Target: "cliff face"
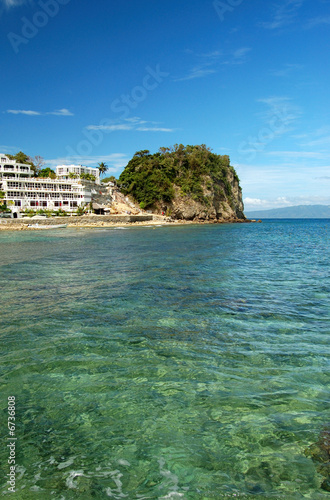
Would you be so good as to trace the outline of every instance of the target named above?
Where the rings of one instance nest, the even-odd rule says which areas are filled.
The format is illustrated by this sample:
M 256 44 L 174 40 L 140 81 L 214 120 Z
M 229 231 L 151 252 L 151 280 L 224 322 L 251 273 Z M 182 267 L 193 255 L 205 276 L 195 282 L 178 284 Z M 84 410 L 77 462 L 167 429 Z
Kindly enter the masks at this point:
M 204 145 L 198 146 L 190 146 L 176 145 L 172 148 L 160 148 L 159 152 L 153 155 L 147 150 L 136 153 L 119 178 L 119 186 L 125 196 L 129 196 L 144 209 L 149 209 L 159 213 L 163 212 L 175 219 L 198 220 L 232 220 L 245 219 L 243 211 L 242 193 L 237 175 L 227 155 L 217 155 Z
M 190 194 L 183 195 L 181 190 L 178 186 L 174 186 L 175 191 L 175 195 L 171 202 L 156 207 L 157 212 L 165 211 L 175 219 L 194 220 L 238 220 L 245 219 L 242 197 L 242 191 L 238 180 L 232 171 L 228 171 L 228 184 L 225 186 L 223 182 L 214 182 L 209 176 L 205 176 L 202 183 L 203 193 L 203 201 L 195 201 Z M 230 185 L 231 194 L 227 194 L 226 191 Z

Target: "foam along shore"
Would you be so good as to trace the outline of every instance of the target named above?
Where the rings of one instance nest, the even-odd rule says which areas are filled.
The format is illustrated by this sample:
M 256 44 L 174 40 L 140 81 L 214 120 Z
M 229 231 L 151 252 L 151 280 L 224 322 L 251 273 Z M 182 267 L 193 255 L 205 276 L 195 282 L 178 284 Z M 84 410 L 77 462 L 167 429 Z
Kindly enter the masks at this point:
M 31 224 L 31 218 L 11 219 L 0 219 L 0 230 L 42 230 L 44 225 L 49 229 L 53 226 L 65 225 L 69 228 L 82 228 L 132 226 L 165 225 L 207 224 L 222 223 L 242 223 L 257 222 L 244 219 L 234 219 L 198 220 L 191 220 L 171 219 L 167 217 L 154 214 L 149 214 L 145 215 L 113 215 L 105 216 L 101 215 L 75 216 L 45 218 L 45 217 L 38 219 L 38 226 Z

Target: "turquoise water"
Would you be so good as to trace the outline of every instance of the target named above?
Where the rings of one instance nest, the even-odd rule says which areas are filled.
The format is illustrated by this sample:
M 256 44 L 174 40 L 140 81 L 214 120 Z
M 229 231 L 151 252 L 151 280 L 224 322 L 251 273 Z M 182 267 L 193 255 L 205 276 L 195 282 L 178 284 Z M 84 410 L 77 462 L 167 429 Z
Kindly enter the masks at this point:
M 16 397 L 16 493 L 10 494 L 17 499 L 229 499 L 233 498 L 326 499 L 330 494 L 319 487 L 323 479 L 312 460 L 304 454 L 307 447 L 318 441 L 320 433 L 329 423 L 329 220 L 299 221 L 269 221 L 259 224 L 80 230 L 0 233 L 1 263 L 1 342 L 0 365 L 1 403 L 1 436 L 0 463 L 3 472 L 0 497 L 9 494 L 5 478 L 9 471 L 8 458 L 7 397 Z

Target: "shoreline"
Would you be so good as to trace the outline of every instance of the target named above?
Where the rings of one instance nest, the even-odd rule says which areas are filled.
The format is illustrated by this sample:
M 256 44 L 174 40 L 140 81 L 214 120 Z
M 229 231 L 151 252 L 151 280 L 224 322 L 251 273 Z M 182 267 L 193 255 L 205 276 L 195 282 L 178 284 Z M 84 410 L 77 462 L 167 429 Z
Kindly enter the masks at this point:
M 248 219 L 237 219 L 199 220 L 170 220 L 166 217 L 154 215 L 147 218 L 143 218 L 134 220 L 127 220 L 130 216 L 117 216 L 119 220 L 104 220 L 104 216 L 84 217 L 83 220 L 68 220 L 69 217 L 42 219 L 18 219 L 12 220 L 0 219 L 0 231 L 42 231 L 53 230 L 49 225 L 54 225 L 54 231 L 57 224 L 67 224 L 67 228 L 71 229 L 75 228 L 80 229 L 111 228 L 122 227 L 137 227 L 160 226 L 196 225 L 213 224 L 240 224 L 262 222 Z M 39 227 L 33 226 L 37 223 Z M 46 225 L 47 229 L 42 227 Z

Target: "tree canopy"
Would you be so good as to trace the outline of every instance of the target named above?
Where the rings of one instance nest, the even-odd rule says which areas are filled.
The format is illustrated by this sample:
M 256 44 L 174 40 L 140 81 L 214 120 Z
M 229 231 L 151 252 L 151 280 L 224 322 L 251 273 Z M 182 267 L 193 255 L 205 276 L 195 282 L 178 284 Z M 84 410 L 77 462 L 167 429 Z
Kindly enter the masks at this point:
M 98 169 L 100 173 L 100 175 L 102 175 L 108 170 L 108 166 L 103 162 L 102 162 L 98 164 Z
M 107 177 L 103 179 L 102 180 L 103 183 L 106 183 L 111 182 L 115 184 L 117 184 L 117 180 L 115 176 L 112 175 L 112 176 Z
M 236 171 L 230 165 L 229 156 L 215 154 L 204 144 L 196 146 L 177 144 L 170 148 L 162 147 L 157 153 L 152 154 L 147 150 L 137 151 L 119 177 L 119 187 L 124 194 L 131 195 L 134 199 L 145 207 L 151 206 L 158 202 L 169 202 L 175 197 L 175 186 L 179 187 L 182 195 L 188 195 L 196 201 L 207 203 L 204 193 L 205 180 L 208 176 L 211 185 L 217 185 L 221 183 L 227 195 L 231 197 L 231 186 L 228 180 L 229 169 L 237 179 Z
M 95 182 L 96 179 L 94 175 L 87 173 L 81 173 L 80 175 L 80 179 L 85 180 L 87 180 Z
M 31 164 L 33 163 L 31 158 L 21 151 L 16 154 L 17 155 L 6 154 L 6 156 L 10 159 L 15 161 L 18 163 L 33 165 Z
M 47 177 L 54 179 L 56 178 L 56 174 L 54 170 L 53 170 L 48 167 L 39 171 L 38 176 L 38 177 L 43 178 L 49 178 Z

